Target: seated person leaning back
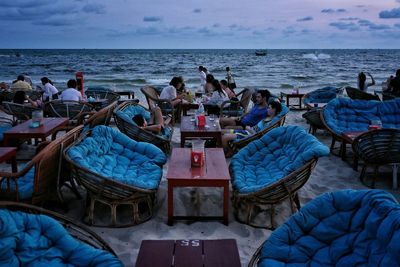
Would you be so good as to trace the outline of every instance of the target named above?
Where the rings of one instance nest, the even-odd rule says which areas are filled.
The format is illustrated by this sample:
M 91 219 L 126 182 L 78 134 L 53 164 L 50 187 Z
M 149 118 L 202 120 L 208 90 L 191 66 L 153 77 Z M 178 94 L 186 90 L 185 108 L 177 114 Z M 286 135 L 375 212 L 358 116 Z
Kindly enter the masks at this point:
M 183 99 L 187 95 L 184 93 L 177 95 L 177 90 L 180 90 L 184 83 L 183 82 L 183 78 L 181 77 L 173 77 L 170 82 L 168 87 L 163 88 L 163 89 L 160 95 L 160 99 L 165 99 L 170 100 L 173 106 L 175 106 L 181 103 L 187 103 L 187 101 Z
M 76 89 L 77 85 L 77 84 L 76 80 L 72 79 L 70 79 L 67 83 L 67 85 L 68 89 L 64 90 L 61 94 L 61 100 L 64 101 L 82 101 L 82 94 Z
M 131 119 L 142 129 L 145 130 L 150 131 L 156 134 L 164 134 L 164 121 L 161 109 L 158 107 L 156 107 L 151 110 L 151 116 L 149 121 L 148 123 L 141 113 L 136 115 Z
M 254 107 L 247 113 L 240 117 L 229 117 L 220 119 L 220 124 L 221 128 L 237 128 L 244 129 L 248 126 L 252 127 L 256 125 L 260 121 L 268 116 L 268 107 L 267 103 L 270 96 L 269 90 L 259 90 L 256 95 L 256 103 Z

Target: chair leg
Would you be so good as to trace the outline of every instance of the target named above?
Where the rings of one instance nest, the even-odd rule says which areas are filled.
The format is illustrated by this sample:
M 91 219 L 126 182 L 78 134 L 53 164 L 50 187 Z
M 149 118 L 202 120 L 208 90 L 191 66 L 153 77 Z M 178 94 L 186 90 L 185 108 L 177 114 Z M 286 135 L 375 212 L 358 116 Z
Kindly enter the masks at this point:
M 368 165 L 364 164 L 360 173 L 360 174 L 359 178 L 362 183 L 364 183 L 364 176 L 366 172 L 367 166 Z
M 274 217 L 275 209 L 274 205 L 271 205 L 270 213 L 271 221 L 270 220 L 271 225 L 271 229 L 275 229 L 274 224 Z
M 334 137 L 332 137 L 332 140 L 330 148 L 330 152 L 333 152 L 336 141 Z
M 294 197 L 295 205 L 296 203 L 297 210 L 300 210 L 301 206 L 299 199 L 298 193 L 296 193 Z
M 375 182 L 378 175 L 378 172 L 379 166 L 375 166 L 374 169 L 373 179 L 371 184 L 371 188 L 375 188 Z
M 117 211 L 117 204 L 110 204 L 111 212 L 112 225 L 116 226 L 114 225 L 116 225 Z

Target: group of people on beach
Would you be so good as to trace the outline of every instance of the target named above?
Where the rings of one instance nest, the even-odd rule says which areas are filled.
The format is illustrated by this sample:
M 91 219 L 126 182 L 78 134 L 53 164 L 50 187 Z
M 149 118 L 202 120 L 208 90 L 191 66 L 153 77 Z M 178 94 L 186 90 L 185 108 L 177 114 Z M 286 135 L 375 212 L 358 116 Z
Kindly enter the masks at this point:
M 399 95 L 400 97 L 400 70 L 399 68 L 396 72 L 395 76 L 392 75 L 387 79 L 386 84 L 386 90 L 383 90 L 386 92 L 398 97 Z M 375 85 L 375 81 L 372 75 L 368 72 L 361 72 L 358 74 L 357 85 L 358 89 L 364 92 L 367 92 L 369 87 Z M 367 75 L 370 77 L 371 81 L 367 83 Z

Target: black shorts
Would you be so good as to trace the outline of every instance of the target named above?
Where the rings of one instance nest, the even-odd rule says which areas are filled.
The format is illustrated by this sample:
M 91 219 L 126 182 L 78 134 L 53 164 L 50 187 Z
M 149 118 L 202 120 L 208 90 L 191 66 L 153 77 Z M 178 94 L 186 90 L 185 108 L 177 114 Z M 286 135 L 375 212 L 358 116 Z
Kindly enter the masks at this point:
M 247 126 L 243 124 L 241 120 L 235 120 L 236 126 L 239 126 L 243 128 L 244 130 L 246 127 Z

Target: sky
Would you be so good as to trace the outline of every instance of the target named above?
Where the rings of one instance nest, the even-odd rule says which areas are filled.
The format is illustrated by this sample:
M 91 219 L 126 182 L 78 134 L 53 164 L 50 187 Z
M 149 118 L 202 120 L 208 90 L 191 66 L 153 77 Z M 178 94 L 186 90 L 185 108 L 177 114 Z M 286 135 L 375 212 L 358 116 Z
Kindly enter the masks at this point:
M 400 0 L 283 0 L 203 0 L 199 1 L 189 0 L 68 0 L 0 0 L 0 48 L 112 48 L 133 49 L 137 48 L 176 49 L 186 48 L 257 49 L 265 48 L 274 49 L 375 48 L 391 48 L 400 49 Z

